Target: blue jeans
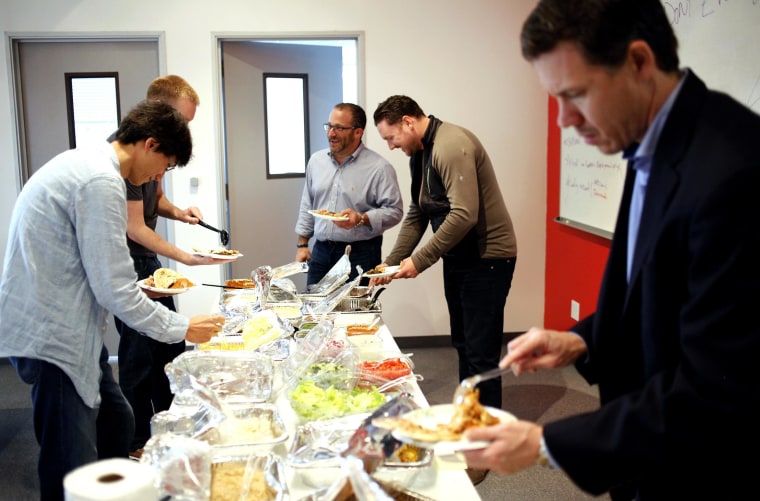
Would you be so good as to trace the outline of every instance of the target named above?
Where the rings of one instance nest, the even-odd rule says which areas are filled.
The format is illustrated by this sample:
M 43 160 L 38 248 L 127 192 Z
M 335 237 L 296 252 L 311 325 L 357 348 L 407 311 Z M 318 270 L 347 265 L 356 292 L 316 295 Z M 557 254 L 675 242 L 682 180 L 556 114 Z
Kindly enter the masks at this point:
M 356 266 L 361 265 L 363 272 L 370 270 L 382 262 L 382 235 L 365 241 L 348 242 L 316 241 L 313 246 L 309 263 L 309 270 L 307 274 L 307 285 L 318 283 L 340 259 L 345 253 L 345 245 L 351 245 L 351 251 L 349 257 L 351 272 L 347 281 L 354 280 L 357 276 Z M 368 279 L 361 279 L 368 284 Z
M 41 501 L 58 501 L 64 499 L 63 480 L 66 474 L 80 466 L 102 459 L 117 457 L 127 457 L 129 444 L 134 430 L 134 423 L 131 409 L 120 390 L 108 361 L 108 351 L 103 347 L 99 362 L 102 373 L 100 387 L 101 402 L 99 407 L 91 408 L 84 403 L 76 391 L 70 378 L 56 365 L 37 359 L 15 357 L 10 359 L 20 377 L 26 383 L 32 385 L 33 420 L 35 435 L 40 447 L 38 469 Z
M 185 351 L 185 342 L 169 344 L 158 341 L 144 335 L 128 326 L 119 319 L 114 317 L 116 327 L 120 335 L 118 354 L 119 386 L 133 410 L 135 423 L 134 437 L 130 446 L 130 451 L 135 451 L 143 447 L 150 437 L 150 421 L 154 413 L 169 409 L 173 398 L 164 366 Z M 162 265 L 157 257 L 133 257 L 134 266 L 140 280 L 152 275 Z M 174 300 L 170 297 L 154 299 L 175 312 Z
M 443 257 L 443 273 L 444 289 L 449 312 L 452 344 L 459 354 L 459 380 L 481 372 L 496 368 L 500 359 L 503 334 L 504 308 L 511 284 L 517 258 L 501 259 L 481 259 L 474 262 Z M 501 409 L 502 401 L 501 377 L 478 384 L 481 404 Z

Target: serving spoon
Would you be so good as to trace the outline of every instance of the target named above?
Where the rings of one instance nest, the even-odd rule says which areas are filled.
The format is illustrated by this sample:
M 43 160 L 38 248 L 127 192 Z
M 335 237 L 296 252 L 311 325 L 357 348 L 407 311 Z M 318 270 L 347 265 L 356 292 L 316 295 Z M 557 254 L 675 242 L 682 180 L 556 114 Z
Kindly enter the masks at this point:
M 220 237 L 221 243 L 226 246 L 229 242 L 229 235 L 227 231 L 218 229 L 210 225 L 199 219 L 198 224 L 208 229 L 219 233 Z
M 497 368 L 478 374 L 463 379 L 457 388 L 454 395 L 453 402 L 454 405 L 458 405 L 462 402 L 467 394 L 475 388 L 480 382 L 498 377 L 511 371 L 511 367 L 501 368 Z

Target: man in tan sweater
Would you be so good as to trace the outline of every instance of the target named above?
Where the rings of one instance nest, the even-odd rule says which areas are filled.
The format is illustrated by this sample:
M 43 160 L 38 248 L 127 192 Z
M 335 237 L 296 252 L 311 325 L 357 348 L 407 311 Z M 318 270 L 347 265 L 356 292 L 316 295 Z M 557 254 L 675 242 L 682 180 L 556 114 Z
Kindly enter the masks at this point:
M 386 283 L 395 278 L 413 278 L 443 258 L 444 288 L 449 311 L 452 343 L 459 353 L 459 379 L 497 367 L 501 351 L 505 302 L 510 288 L 517 255 L 516 239 L 511 219 L 497 182 L 493 167 L 486 151 L 476 136 L 466 129 L 426 115 L 414 100 L 406 96 L 392 96 L 379 104 L 374 114 L 374 123 L 391 150 L 399 148 L 410 158 L 412 199 L 395 244 L 385 264 L 400 264 L 399 270 L 392 277 L 376 278 L 375 282 Z M 485 405 L 501 408 L 501 379 L 495 379 L 479 385 L 481 403 Z M 425 244 L 419 245 L 429 223 L 434 234 Z

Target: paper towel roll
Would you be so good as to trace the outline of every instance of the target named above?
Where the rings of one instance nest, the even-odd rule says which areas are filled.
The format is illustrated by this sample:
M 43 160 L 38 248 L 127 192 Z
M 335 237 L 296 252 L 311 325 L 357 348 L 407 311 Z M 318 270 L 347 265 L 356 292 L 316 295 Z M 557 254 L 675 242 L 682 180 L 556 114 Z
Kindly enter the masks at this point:
M 64 479 L 64 487 L 65 501 L 155 501 L 159 499 L 159 494 L 155 484 L 156 471 L 151 466 L 132 460 L 120 458 L 114 458 L 91 463 L 78 468 L 66 475 Z

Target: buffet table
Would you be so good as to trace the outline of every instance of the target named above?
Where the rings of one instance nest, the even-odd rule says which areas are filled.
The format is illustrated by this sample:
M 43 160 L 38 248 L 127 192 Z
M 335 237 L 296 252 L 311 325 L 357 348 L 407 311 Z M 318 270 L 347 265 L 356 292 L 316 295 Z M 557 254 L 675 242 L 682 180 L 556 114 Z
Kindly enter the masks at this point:
M 443 457 L 434 457 L 430 467 L 424 468 L 405 487 L 409 490 L 434 500 L 443 501 L 456 501 L 481 499 L 465 471 L 466 465 L 463 460 L 456 456 L 451 455 Z M 295 434 L 298 421 L 285 395 L 279 395 L 276 404 L 287 427 L 289 437 L 286 442 L 277 446 L 273 452 L 285 457 Z M 286 468 L 286 472 L 291 499 L 298 500 L 314 491 L 315 487 L 304 484 L 297 471 L 292 468 Z M 386 325 L 381 325 L 376 334 L 382 341 L 382 350 L 389 351 L 399 351 L 399 348 Z M 427 401 L 416 381 L 404 383 L 405 390 L 413 395 L 415 401 L 423 407 L 428 406 Z M 336 325 L 355 323 L 357 317 L 352 314 L 342 314 L 336 320 Z
M 415 469 L 415 474 L 404 482 L 403 488 L 411 493 L 418 494 L 420 498 L 441 501 L 455 501 L 481 499 L 465 471 L 466 464 L 460 457 L 453 455 L 442 456 L 434 455 L 429 466 Z M 293 410 L 286 391 L 276 391 L 283 386 L 281 370 L 275 370 L 274 388 L 276 392 L 273 401 L 287 432 L 287 439 L 271 447 L 271 452 L 283 459 L 289 499 L 297 501 L 312 494 L 320 488 L 325 487 L 338 472 L 326 472 L 319 485 L 309 483 L 299 469 L 287 465 L 286 458 L 296 435 L 300 420 Z M 353 324 L 365 324 L 375 319 L 379 327 L 374 335 L 380 341 L 379 345 L 369 348 L 384 352 L 401 353 L 399 348 L 389 329 L 382 321 L 378 313 L 336 313 L 334 323 L 335 327 L 343 327 Z M 402 384 L 404 391 L 412 395 L 415 402 L 421 407 L 428 407 L 429 405 L 416 380 L 412 379 Z

